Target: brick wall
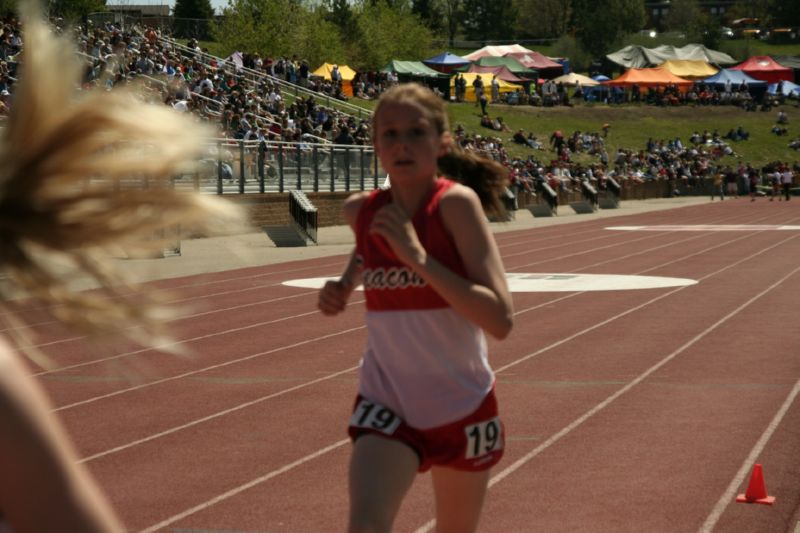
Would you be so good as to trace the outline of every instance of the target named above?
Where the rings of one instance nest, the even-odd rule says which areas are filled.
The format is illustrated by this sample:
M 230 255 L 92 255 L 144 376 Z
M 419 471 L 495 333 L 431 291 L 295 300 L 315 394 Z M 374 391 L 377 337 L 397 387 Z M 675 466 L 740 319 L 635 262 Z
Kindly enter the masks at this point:
M 289 193 L 241 194 L 225 195 L 225 198 L 246 206 L 250 213 L 251 221 L 254 227 L 269 226 L 282 226 L 289 225 Z M 318 210 L 318 227 L 341 225 L 345 224 L 342 215 L 342 203 L 352 192 L 306 192 L 306 196 Z M 653 198 L 662 198 L 668 196 L 670 185 L 664 181 L 639 184 L 624 183 L 621 200 L 631 200 Z M 559 192 L 559 205 L 565 205 L 582 199 L 578 191 L 570 193 Z M 531 203 L 536 203 L 539 199 L 526 193 L 520 193 L 517 207 L 522 208 Z M 705 187 L 701 190 L 681 191 L 685 194 L 706 194 Z
M 226 199 L 245 206 L 249 212 L 252 225 L 256 227 L 267 226 L 284 226 L 290 224 L 289 209 L 289 201 L 290 193 L 283 193 L 247 194 L 225 195 Z M 318 225 L 322 227 L 340 225 L 345 224 L 342 214 L 342 203 L 352 192 L 307 192 L 306 195 L 318 211 Z

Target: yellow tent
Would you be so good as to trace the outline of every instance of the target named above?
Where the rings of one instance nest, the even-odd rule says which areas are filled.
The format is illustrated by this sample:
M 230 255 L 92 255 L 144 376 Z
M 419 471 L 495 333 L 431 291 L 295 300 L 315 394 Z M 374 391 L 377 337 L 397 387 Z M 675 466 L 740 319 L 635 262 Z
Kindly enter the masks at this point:
M 703 60 L 679 60 L 675 59 L 665 61 L 659 66 L 669 71 L 673 74 L 682 78 L 691 79 L 703 79 L 715 75 L 719 70 Z
M 491 102 L 492 90 L 491 85 L 493 73 L 461 73 L 466 82 L 465 101 L 476 102 L 475 90 L 473 84 L 476 77 L 481 77 L 484 87 L 484 93 Z M 499 92 L 502 94 L 517 91 L 524 91 L 524 86 L 513 84 L 502 80 L 498 78 L 499 86 Z M 456 77 L 454 74 L 450 80 L 451 94 L 455 94 L 455 81 Z
M 356 72 L 346 65 L 339 65 L 338 68 L 342 81 L 342 89 L 345 94 L 350 97 L 353 97 L 352 81 L 356 75 Z M 332 80 L 331 71 L 333 70 L 334 64 L 324 63 L 310 74 L 310 75 L 321 77 L 327 80 Z

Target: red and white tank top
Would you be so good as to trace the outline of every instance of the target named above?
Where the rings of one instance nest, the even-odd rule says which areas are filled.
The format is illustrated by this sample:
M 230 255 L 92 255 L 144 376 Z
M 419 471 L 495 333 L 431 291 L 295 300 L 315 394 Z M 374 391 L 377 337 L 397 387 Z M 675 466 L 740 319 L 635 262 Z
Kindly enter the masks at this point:
M 360 368 L 360 392 L 363 396 L 390 408 L 414 428 L 425 429 L 440 426 L 459 419 L 473 412 L 481 403 L 493 385 L 494 377 L 488 363 L 485 335 L 480 328 L 452 309 L 448 303 L 420 277 L 400 261 L 384 238 L 369 233 L 370 224 L 377 210 L 392 201 L 391 189 L 374 191 L 362 204 L 356 223 L 356 253 L 363 266 L 362 280 L 365 292 L 367 308 L 368 343 Z M 456 183 L 439 177 L 428 198 L 413 217 L 412 222 L 421 243 L 432 257 L 457 274 L 466 277 L 466 269 L 452 237 L 444 225 L 440 211 L 440 198 Z

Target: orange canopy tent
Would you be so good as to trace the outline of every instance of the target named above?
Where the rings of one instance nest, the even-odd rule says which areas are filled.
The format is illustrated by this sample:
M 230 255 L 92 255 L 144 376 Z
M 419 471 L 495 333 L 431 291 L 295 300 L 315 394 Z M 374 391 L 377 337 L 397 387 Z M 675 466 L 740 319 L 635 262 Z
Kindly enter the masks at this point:
M 641 88 L 663 88 L 669 85 L 675 85 L 682 90 L 686 90 L 691 86 L 693 82 L 676 76 L 667 70 L 662 68 L 631 68 L 617 78 L 603 82 L 603 85 L 626 87 L 637 85 Z

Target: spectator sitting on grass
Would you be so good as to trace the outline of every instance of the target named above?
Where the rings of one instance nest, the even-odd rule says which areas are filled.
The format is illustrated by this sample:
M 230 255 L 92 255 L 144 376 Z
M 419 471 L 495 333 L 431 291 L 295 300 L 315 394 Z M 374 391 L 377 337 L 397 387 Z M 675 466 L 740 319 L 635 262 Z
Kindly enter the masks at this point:
M 771 132 L 779 136 L 782 136 L 788 134 L 788 129 L 779 125 L 780 124 L 776 124 L 771 130 Z
M 492 128 L 497 131 L 509 132 L 511 131 L 509 127 L 505 124 L 502 117 L 498 117 L 492 121 Z

